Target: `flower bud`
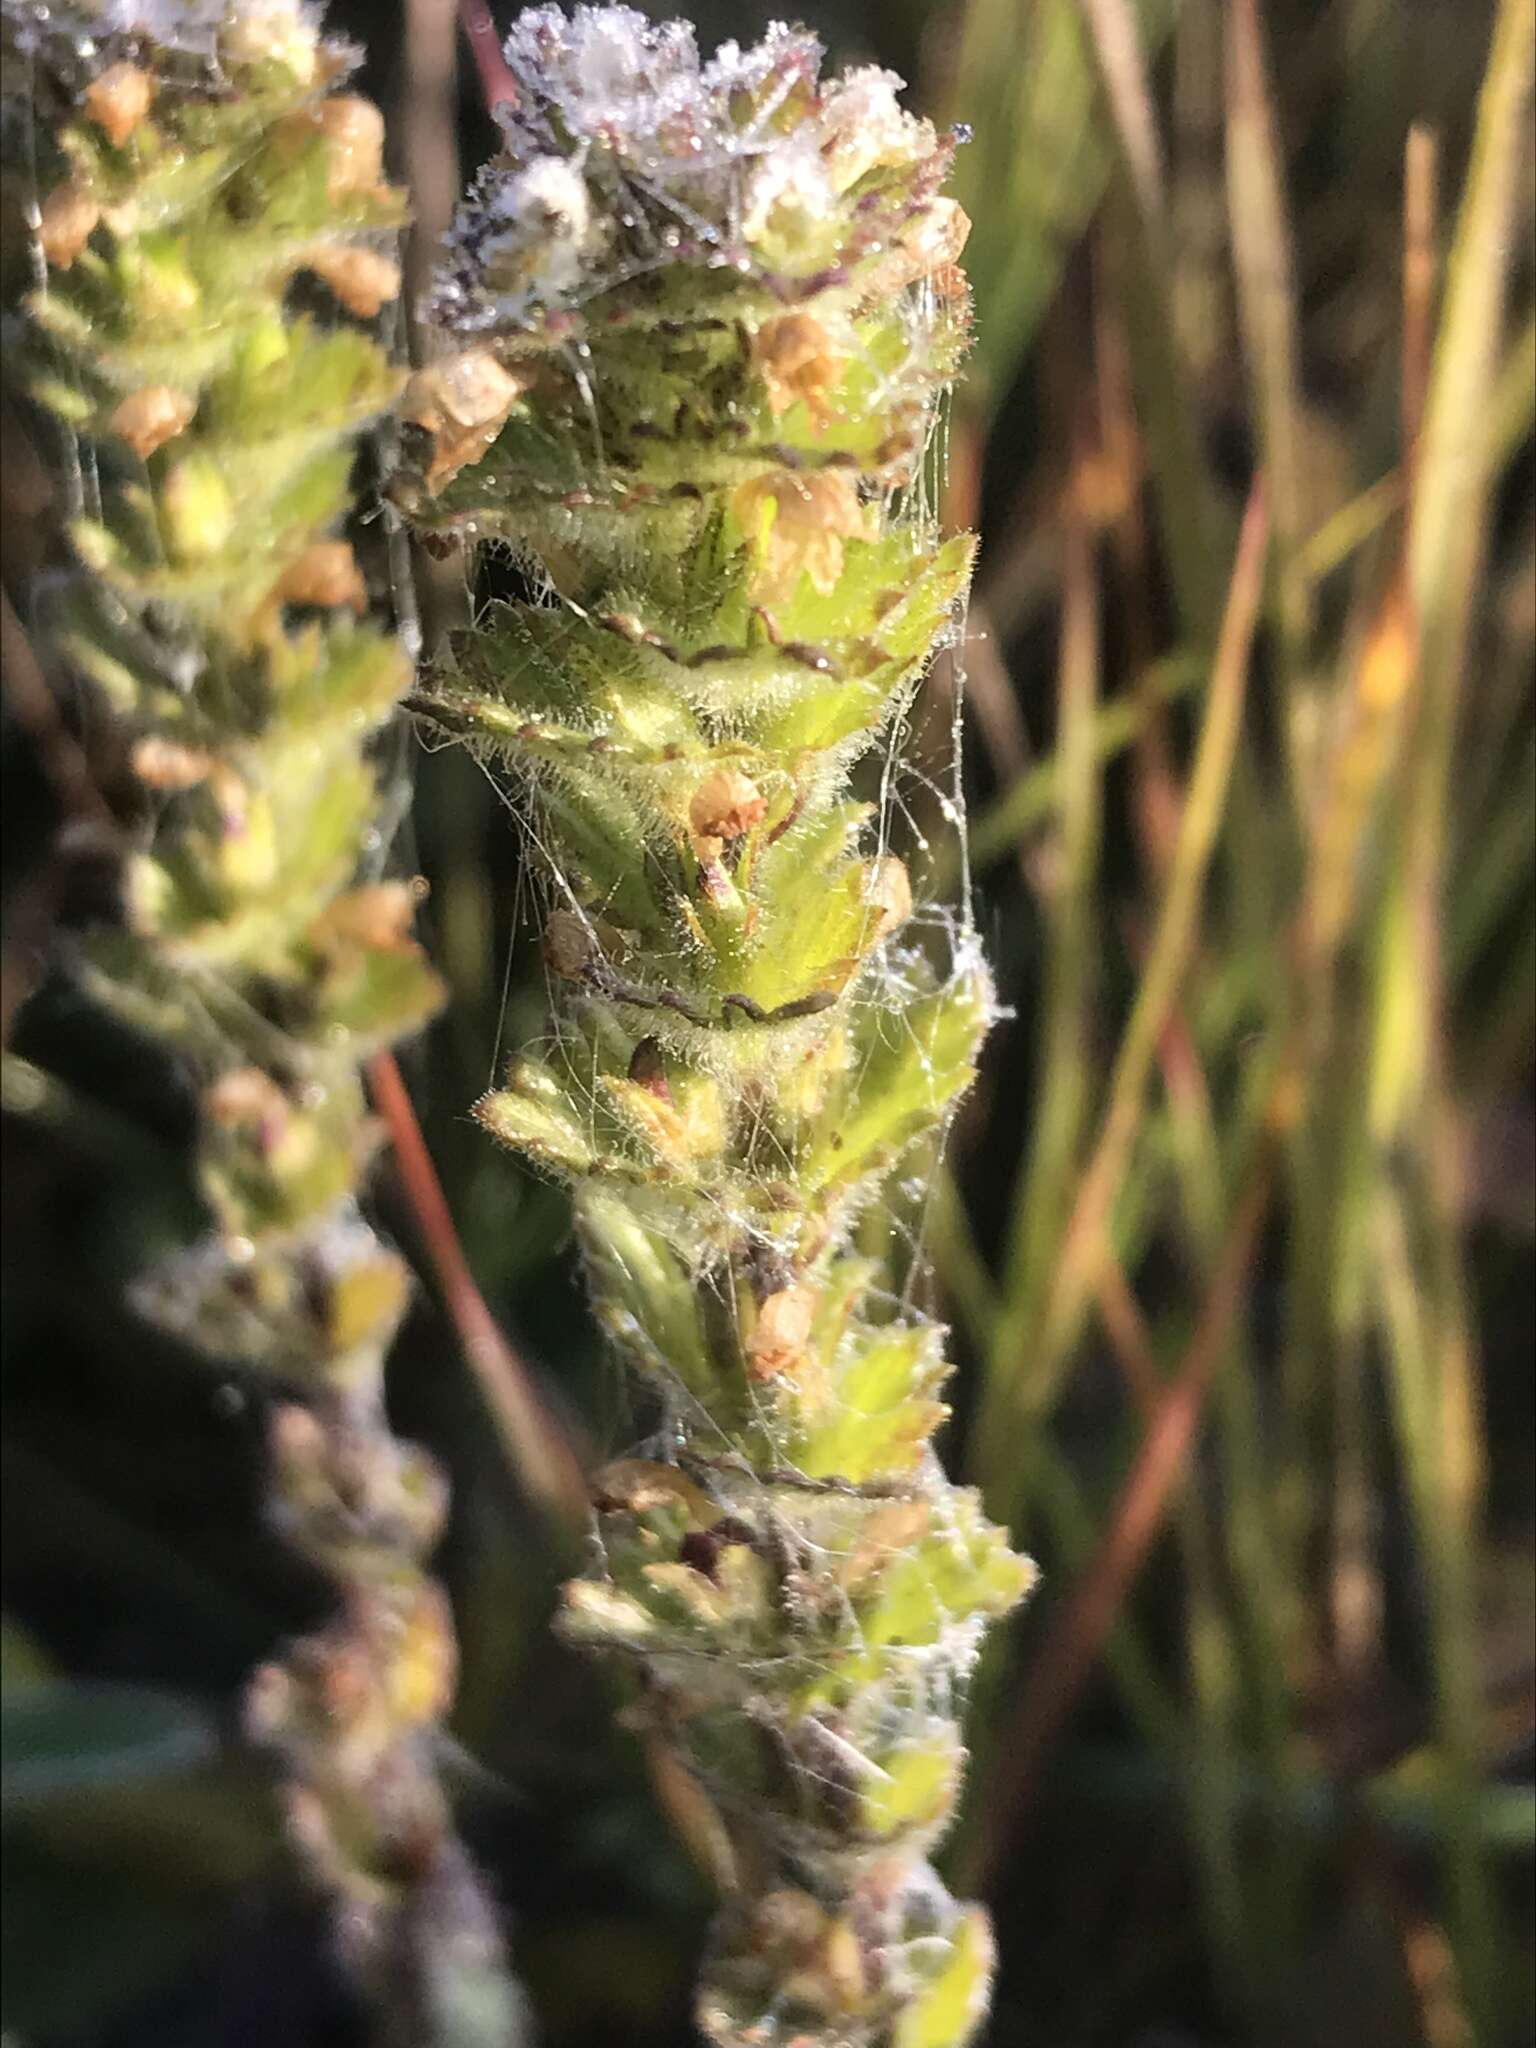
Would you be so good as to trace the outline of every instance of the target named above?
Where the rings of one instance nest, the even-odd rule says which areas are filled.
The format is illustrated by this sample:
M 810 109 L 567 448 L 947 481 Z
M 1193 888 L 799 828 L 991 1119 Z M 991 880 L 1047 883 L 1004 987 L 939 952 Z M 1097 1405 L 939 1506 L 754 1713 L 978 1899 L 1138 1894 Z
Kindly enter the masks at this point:
M 145 386 L 122 400 L 113 412 L 109 423 L 113 431 L 129 445 L 141 460 L 145 460 L 166 442 L 180 434 L 190 422 L 197 410 L 197 400 L 185 393 L 166 385 Z
M 384 305 L 397 298 L 401 287 L 401 272 L 396 262 L 369 249 L 350 246 L 334 246 L 310 252 L 306 266 L 325 282 L 342 306 L 360 320 L 375 318 Z
M 578 980 L 600 956 L 598 941 L 589 922 L 578 914 L 565 910 L 556 910 L 548 918 L 543 937 L 543 956 L 550 968 L 563 979 Z
M 796 1284 L 769 1294 L 760 1305 L 757 1320 L 747 1346 L 748 1371 L 753 1379 L 767 1381 L 791 1375 L 803 1357 L 811 1335 L 817 1303 L 816 1290 L 804 1284 Z
M 905 922 L 912 915 L 913 899 L 909 874 L 904 862 L 895 855 L 885 855 L 872 862 L 867 873 L 865 899 L 871 913 L 874 941 L 878 942 Z
M 733 840 L 741 837 L 761 821 L 766 811 L 766 800 L 752 780 L 737 770 L 721 769 L 713 772 L 699 785 L 690 802 L 689 819 L 693 833 L 702 839 Z
M 329 607 L 348 605 L 359 615 L 367 609 L 367 593 L 351 547 L 346 541 L 333 539 L 314 543 L 285 569 L 276 587 L 276 596 L 283 602 Z
M 752 357 L 764 381 L 772 414 L 777 419 L 803 399 L 818 426 L 824 421 L 826 395 L 841 375 L 844 361 L 826 328 L 810 314 L 792 313 L 771 319 L 758 329 L 752 340 Z
M 120 148 L 147 114 L 155 96 L 155 81 L 149 73 L 132 64 L 124 62 L 113 65 L 90 84 L 84 95 L 84 107 L 87 119 L 100 128 L 114 146 Z
M 353 194 L 371 192 L 382 178 L 385 129 L 382 113 L 372 102 L 356 95 L 342 95 L 325 100 L 315 112 L 315 124 L 328 142 L 327 195 L 334 202 Z
M 235 531 L 237 511 L 218 465 L 207 455 L 195 454 L 178 463 L 166 479 L 160 498 L 162 524 L 172 558 L 184 563 L 204 562 L 222 552 Z
M 434 434 L 433 456 L 425 478 L 428 490 L 434 493 L 488 449 L 527 384 L 506 370 L 487 351 L 479 350 L 429 366 L 413 375 L 402 398 L 402 418 Z
M 59 270 L 68 270 L 83 250 L 101 216 L 101 210 L 96 201 L 67 183 L 55 189 L 41 207 L 39 239 L 43 255 L 50 266 Z

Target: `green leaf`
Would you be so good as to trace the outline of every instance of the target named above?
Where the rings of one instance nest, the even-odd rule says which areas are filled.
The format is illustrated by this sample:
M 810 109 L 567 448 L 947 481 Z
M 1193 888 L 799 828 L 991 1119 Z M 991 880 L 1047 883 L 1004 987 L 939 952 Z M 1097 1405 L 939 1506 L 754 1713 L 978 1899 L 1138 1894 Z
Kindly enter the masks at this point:
M 55 2038 L 112 2018 L 206 1952 L 243 1891 L 271 1871 L 281 1851 L 281 1825 L 269 1792 L 230 1764 L 207 1765 L 80 1785 L 39 1805 L 6 1808 L 3 1844 L 3 1909 L 0 1918 L 0 2008 L 5 2025 Z
M 603 1326 L 645 1375 L 666 1389 L 679 1384 L 718 1414 L 721 1387 L 699 1313 L 695 1279 L 668 1241 L 638 1218 L 633 1205 L 588 1183 L 577 1197 L 576 1218 L 586 1269 Z
M 939 1331 L 930 1325 L 897 1325 L 884 1328 L 857 1326 L 831 1376 L 832 1390 L 825 1415 L 815 1411 L 791 1440 L 792 1463 L 810 1478 L 839 1478 L 855 1483 L 915 1469 L 930 1436 L 949 1411 L 932 1396 L 948 1374 Z
M 51 1661 L 30 1633 L 9 1617 L 0 1619 L 0 1688 L 40 1683 L 53 1677 Z
M 47 1681 L 6 1683 L 0 1696 L 0 1735 L 3 1739 L 0 1797 L 7 1812 L 95 1786 L 162 1776 L 186 1770 L 212 1755 L 217 1739 L 207 1715 L 183 1700 L 139 1686 Z
M 555 1172 L 577 1175 L 591 1171 L 597 1161 L 591 1138 L 554 1073 L 541 1062 L 519 1060 L 511 1088 L 486 1094 L 476 1105 L 474 1114 L 483 1127 L 502 1143 L 527 1154 L 535 1162 Z
M 962 1913 L 950 1932 L 943 1961 L 918 1996 L 903 2012 L 893 2035 L 892 2048 L 965 2048 L 985 2013 L 993 1963 L 993 1945 L 987 1916 L 977 1908 Z
M 807 1187 L 821 1192 L 848 1191 L 871 1172 L 889 1164 L 905 1145 L 941 1119 L 945 1108 L 968 1084 L 982 1037 L 990 1019 L 990 986 L 974 968 L 901 1008 L 887 1010 L 876 1002 L 858 1012 L 855 1045 L 843 1086 L 830 1090 L 828 1102 L 809 1133 L 800 1162 Z

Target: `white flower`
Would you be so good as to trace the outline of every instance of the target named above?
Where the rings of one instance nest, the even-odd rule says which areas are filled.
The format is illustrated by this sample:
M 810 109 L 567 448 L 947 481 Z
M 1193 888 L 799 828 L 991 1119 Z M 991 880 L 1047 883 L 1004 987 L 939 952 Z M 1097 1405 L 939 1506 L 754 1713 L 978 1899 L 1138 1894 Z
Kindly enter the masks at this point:
M 585 181 L 573 164 L 552 156 L 539 156 L 518 173 L 498 181 L 485 210 L 495 229 L 482 244 L 481 257 L 487 280 L 495 289 L 523 292 L 547 304 L 575 293 L 604 249 L 605 235 L 602 225 L 595 221 Z
M 303 0 L 239 0 L 225 9 L 226 19 L 219 38 L 220 53 L 236 63 L 279 62 L 302 82 L 312 81 L 317 71 L 319 38 L 316 17 Z
M 580 243 L 591 231 L 591 206 L 585 182 L 577 170 L 565 159 L 540 155 L 522 171 L 498 186 L 488 209 L 493 217 L 512 221 Z
M 775 145 L 755 166 L 747 179 L 741 228 L 748 242 L 758 242 L 770 231 L 776 214 L 799 214 L 812 220 L 826 216 L 836 196 L 820 156 L 810 140 L 798 136 Z
M 162 48 L 211 58 L 216 47 L 237 64 L 276 58 L 305 83 L 315 75 L 319 38 L 319 9 L 304 0 L 66 0 L 53 6 L 47 18 L 56 32 L 99 39 L 132 36 L 145 38 Z M 41 9 L 7 2 L 6 13 L 41 16 Z
M 661 81 L 670 97 L 697 91 L 699 68 L 693 30 L 684 22 L 657 25 L 632 8 L 580 6 L 570 18 L 556 7 L 535 7 L 518 17 L 506 42 L 505 55 L 525 94 L 527 119 L 537 121 L 540 103 L 558 108 L 568 129 L 578 138 L 602 139 L 622 148 L 644 144 L 654 134 L 662 108 Z M 508 125 L 515 130 L 524 128 L 524 108 L 512 110 Z
M 834 192 L 844 192 L 877 165 L 910 163 L 932 151 L 935 140 L 931 125 L 905 112 L 896 99 L 905 82 L 891 71 L 868 67 L 850 72 L 838 82 L 823 105 L 820 124 L 823 140 L 823 157 Z

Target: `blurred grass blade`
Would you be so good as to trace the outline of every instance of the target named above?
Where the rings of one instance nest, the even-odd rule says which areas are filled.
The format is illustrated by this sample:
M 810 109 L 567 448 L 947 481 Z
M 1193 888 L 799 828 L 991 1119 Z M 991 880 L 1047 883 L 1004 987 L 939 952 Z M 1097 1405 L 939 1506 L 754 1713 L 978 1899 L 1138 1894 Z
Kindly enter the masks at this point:
M 1427 1621 L 1436 1684 L 1435 1715 L 1447 1773 L 1443 1844 L 1449 1920 L 1466 2003 L 1483 2038 L 1499 2038 L 1511 2000 L 1498 1965 L 1496 1903 L 1473 1818 L 1483 1752 L 1475 1568 L 1484 1456 L 1477 1423 L 1480 1401 L 1463 1260 L 1459 1177 L 1451 1163 L 1453 1107 L 1446 1094 L 1442 928 L 1445 913 L 1447 814 L 1474 604 L 1484 564 L 1495 474 L 1497 411 L 1488 405 L 1503 355 L 1504 304 L 1529 151 L 1529 111 L 1536 60 L 1536 0 L 1502 0 L 1478 107 L 1471 162 L 1456 226 L 1415 471 L 1408 540 L 1409 580 L 1418 634 L 1417 694 L 1401 784 L 1395 867 L 1378 922 L 1376 1010 L 1370 1098 L 1371 1136 L 1398 1168 L 1374 1202 L 1378 1299 L 1416 1544 L 1425 1578 Z
M 1498 376 L 1492 403 L 1494 458 L 1496 462 L 1506 459 L 1530 436 L 1536 411 L 1536 317 L 1528 314 Z
M 0 1699 L 0 1743 L 3 1747 L 0 1800 L 7 1812 L 102 1785 L 141 1781 L 183 1771 L 211 1757 L 218 1744 L 208 1716 L 190 1702 L 138 1685 L 43 1681 L 6 1685 Z
M 1417 887 L 1433 888 L 1442 866 L 1443 815 L 1473 600 L 1485 549 L 1498 415 L 1489 405 L 1502 356 L 1503 312 L 1507 280 L 1517 240 L 1515 226 L 1530 146 L 1530 102 L 1536 58 L 1536 0 L 1502 0 L 1479 105 L 1472 159 L 1448 266 L 1443 314 L 1434 356 L 1411 511 L 1409 570 L 1420 641 L 1420 722 L 1411 795 Z
M 570 1543 L 585 1526 L 589 1500 L 581 1463 L 572 1444 L 541 1395 L 524 1360 L 515 1352 L 486 1305 L 465 1257 L 454 1221 L 394 1054 L 384 1050 L 368 1062 L 369 1086 L 391 1139 L 397 1168 L 463 1352 L 507 1453 L 508 1463 L 530 1499 L 547 1518 L 556 1543 Z
M 1403 471 L 1411 479 L 1415 474 L 1430 372 L 1439 271 L 1437 245 L 1439 207 L 1439 137 L 1420 123 L 1409 130 L 1404 154 L 1403 259 L 1400 431 Z
M 1126 0 L 1080 0 L 1098 55 L 1101 80 L 1121 143 L 1126 168 L 1142 214 L 1149 219 L 1160 217 L 1164 207 L 1163 167 L 1154 111 L 1146 76 L 1136 9 Z
M 1026 1165 L 1020 1175 L 1010 1220 L 997 1331 L 1013 1328 L 1046 1286 L 1079 1163 L 1089 1105 L 1091 1069 L 1082 1052 L 1092 1033 L 1097 963 L 1093 896 L 1100 836 L 1101 793 L 1095 729 L 1099 681 L 1098 592 L 1086 500 L 1089 447 L 1080 429 L 1077 455 L 1064 497 L 1063 585 L 1058 663 L 1058 740 L 1055 761 L 1057 832 L 1045 901 L 1048 947 L 1043 1014 L 1039 1028 L 1040 1074 L 1032 1095 L 1032 1126 Z
M 1448 1895 L 1447 1910 L 1464 2001 L 1476 2019 L 1478 2040 L 1510 2039 L 1500 2022 L 1514 2001 L 1498 1967 L 1498 1910 L 1479 1822 L 1483 1777 L 1483 1725 L 1470 1490 L 1481 1454 L 1468 1401 L 1470 1387 L 1461 1304 L 1423 1273 L 1424 1218 L 1409 1219 L 1409 1203 L 1386 1188 L 1379 1199 L 1375 1238 L 1377 1287 L 1400 1454 L 1403 1460 L 1424 1585 L 1435 1683 L 1434 1709 L 1438 1739 L 1440 1846 Z
M 1170 573 L 1188 638 L 1203 652 L 1215 645 L 1223 603 L 1219 575 L 1225 518 L 1207 462 L 1201 427 L 1176 331 L 1170 286 L 1174 261 L 1160 190 L 1148 173 L 1144 109 L 1152 104 L 1143 71 L 1132 73 L 1133 46 L 1124 31 L 1124 6 L 1105 7 L 1104 0 L 1077 0 L 1086 20 L 1101 92 L 1110 112 L 1121 173 L 1121 203 L 1115 210 L 1125 262 L 1126 329 L 1138 413 L 1146 436 L 1150 471 Z
M 1272 1176 L 1271 1148 L 1266 1135 L 1234 1213 L 1194 1337 L 1117 1497 L 1094 1559 L 1057 1615 L 1039 1653 L 1000 1754 L 1006 1758 L 991 1789 L 988 1833 L 980 1847 L 978 1880 L 994 1871 L 1011 1833 L 1035 1792 L 1043 1759 L 1098 1657 L 1180 1477 L 1210 1384 L 1244 1295 L 1261 1224 L 1268 1205 Z
M 1004 857 L 1016 845 L 1050 822 L 1062 800 L 1061 762 L 1055 753 L 1031 768 L 989 806 L 969 829 L 969 854 L 973 872 L 979 872 Z M 1095 760 L 1104 765 L 1137 740 L 1157 708 L 1190 693 L 1206 680 L 1207 666 L 1193 655 L 1172 655 L 1152 665 L 1133 687 L 1097 709 L 1092 725 Z
M 1281 658 L 1294 685 L 1304 672 L 1310 646 L 1311 606 L 1303 555 L 1305 511 L 1297 301 L 1293 247 L 1283 182 L 1283 168 L 1258 0 L 1231 0 L 1226 13 L 1226 161 L 1228 204 L 1239 308 L 1273 526 Z
M 965 260 L 977 302 L 977 342 L 962 392 L 964 404 L 989 412 L 999 404 L 1060 282 L 1064 261 L 1103 195 L 1113 154 L 1103 121 L 1097 113 L 1094 71 L 1079 20 L 1078 0 L 974 0 L 967 8 L 948 112 L 973 129 L 972 143 L 957 156 L 952 189 L 973 222 Z M 1147 47 L 1157 48 L 1171 29 L 1178 0 L 1141 0 L 1133 11 Z
M 1324 521 L 1307 539 L 1301 551 L 1301 570 L 1310 584 L 1317 584 L 1343 564 L 1355 551 L 1364 546 L 1403 505 L 1405 485 L 1396 469 L 1357 494 Z
M 1025 1328 L 1014 1303 L 999 1321 L 988 1365 L 988 1382 L 978 1443 L 983 1469 L 992 1481 L 994 1510 L 1006 1518 L 1017 1512 L 1026 1467 L 1017 1455 L 1017 1423 L 1021 1413 L 1037 1425 L 1049 1409 L 1062 1382 L 1103 1257 L 1106 1233 L 1136 1139 L 1157 1048 L 1190 959 L 1208 864 L 1222 817 L 1239 733 L 1267 549 L 1268 523 L 1261 488 L 1255 487 L 1244 519 L 1202 729 L 1166 888 L 1146 964 L 1110 1079 L 1106 1112 L 1058 1250 L 1051 1289 L 1037 1328 Z
M 1536 52 L 1536 4 L 1531 0 L 1502 0 L 1480 102 L 1473 155 L 1447 270 L 1445 301 L 1432 370 L 1413 513 L 1410 567 L 1428 654 L 1457 623 L 1471 588 L 1492 451 L 1489 404 L 1500 361 L 1506 281 L 1516 245 L 1515 219 L 1530 142 L 1529 105 Z

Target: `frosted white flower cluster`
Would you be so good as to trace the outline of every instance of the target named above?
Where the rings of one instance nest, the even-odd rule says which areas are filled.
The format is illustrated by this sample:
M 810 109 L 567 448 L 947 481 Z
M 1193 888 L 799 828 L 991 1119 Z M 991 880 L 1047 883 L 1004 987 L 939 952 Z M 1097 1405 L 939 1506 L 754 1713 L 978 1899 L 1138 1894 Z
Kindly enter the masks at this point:
M 3 8 L 9 43 L 22 55 L 40 48 L 43 42 L 69 44 L 84 64 L 118 44 L 143 42 L 211 63 L 221 56 L 232 64 L 275 58 L 302 80 L 313 75 L 320 38 L 319 9 L 305 0 L 4 0 Z
M 669 263 L 699 263 L 746 272 L 833 219 L 845 194 L 881 168 L 906 172 L 934 157 L 939 145 L 932 125 L 899 107 L 901 80 L 891 72 L 866 67 L 819 87 L 822 45 L 811 33 L 777 24 L 749 49 L 729 41 L 705 64 L 688 23 L 656 24 L 632 8 L 545 6 L 520 16 L 505 45 L 519 98 L 498 108 L 506 152 L 481 174 L 449 237 L 449 266 L 434 295 L 434 317 L 457 328 L 508 328 L 594 296 L 611 283 Z

